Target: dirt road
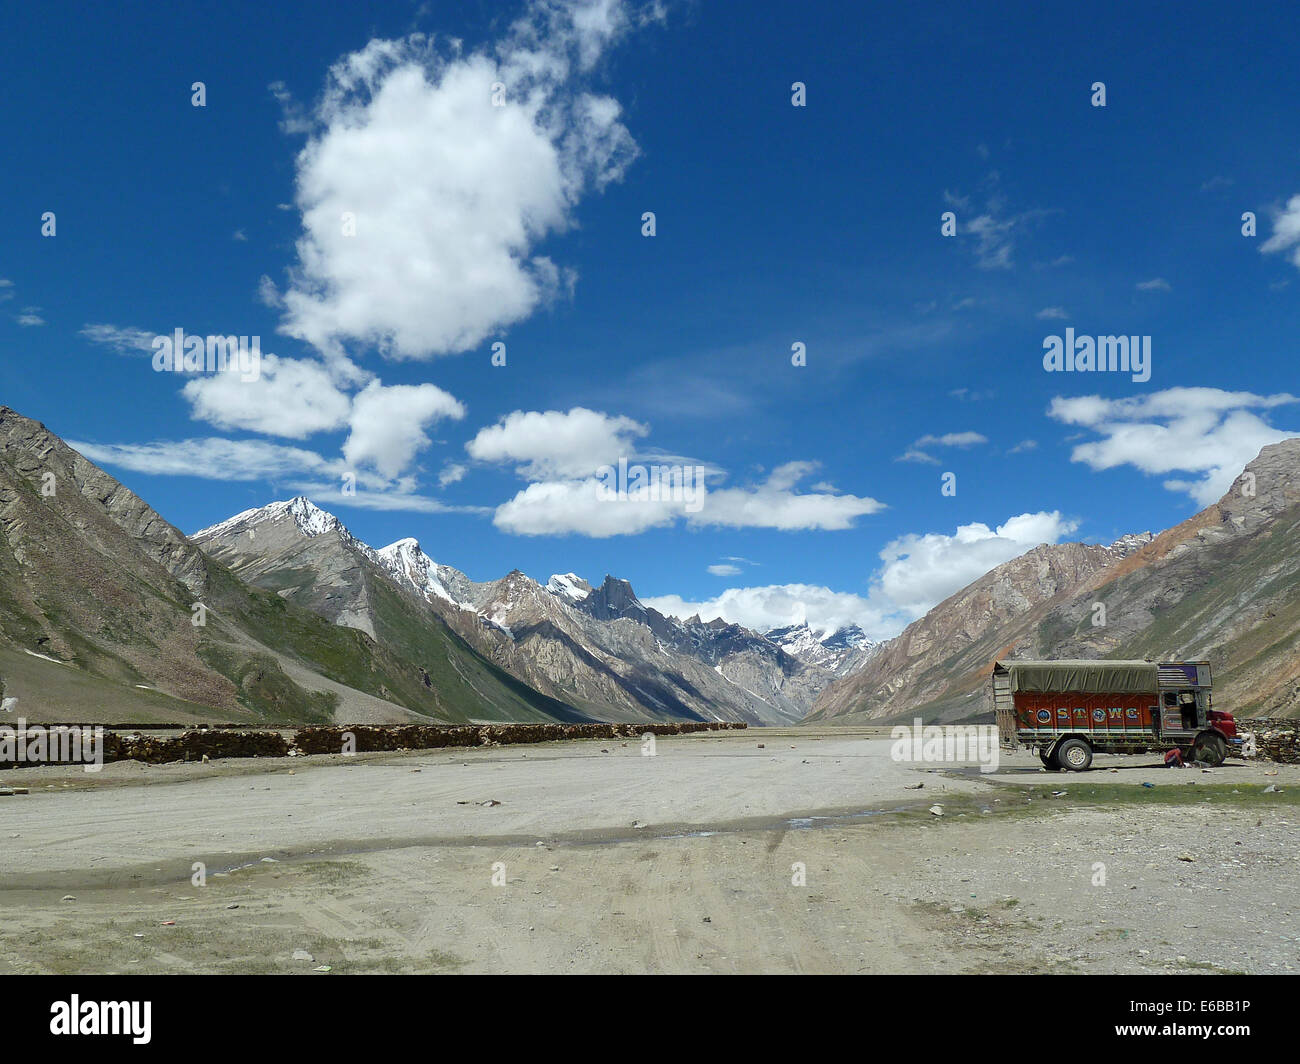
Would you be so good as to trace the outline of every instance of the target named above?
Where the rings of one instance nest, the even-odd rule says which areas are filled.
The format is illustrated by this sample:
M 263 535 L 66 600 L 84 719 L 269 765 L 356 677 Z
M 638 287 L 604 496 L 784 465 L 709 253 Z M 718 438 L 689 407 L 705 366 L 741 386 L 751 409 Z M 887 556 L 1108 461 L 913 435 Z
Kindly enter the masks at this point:
M 638 741 L 586 741 L 519 747 L 163 766 L 109 765 L 96 775 L 57 767 L 5 772 L 0 787 L 27 785 L 31 795 L 0 798 L 0 972 L 192 972 L 271 971 L 607 972 L 1300 971 L 1300 872 L 1295 855 L 1300 768 L 1232 762 L 1212 772 L 1163 769 L 1150 758 L 1099 758 L 1091 774 L 1048 774 L 1022 755 L 991 775 L 958 766 L 896 764 L 879 733 L 799 729 L 659 738 L 650 757 Z

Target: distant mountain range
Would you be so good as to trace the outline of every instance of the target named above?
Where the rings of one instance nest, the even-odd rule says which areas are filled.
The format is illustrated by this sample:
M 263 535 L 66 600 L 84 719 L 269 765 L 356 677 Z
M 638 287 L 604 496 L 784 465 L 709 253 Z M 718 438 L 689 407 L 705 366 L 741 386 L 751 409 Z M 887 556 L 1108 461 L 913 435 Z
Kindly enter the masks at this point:
M 270 590 L 338 624 L 359 628 L 384 644 L 413 653 L 421 637 L 409 614 L 446 624 L 482 656 L 532 688 L 587 715 L 613 720 L 736 720 L 759 724 L 794 723 L 801 719 L 838 667 L 866 642 L 860 631 L 842 631 L 820 641 L 802 625 L 770 637 L 724 621 L 677 620 L 641 604 L 629 583 L 608 575 L 597 588 L 573 573 L 553 576 L 543 585 L 516 570 L 495 581 L 475 582 L 459 570 L 429 558 L 415 539 L 406 538 L 377 550 L 357 540 L 337 519 L 301 497 L 250 510 L 194 534 L 192 541 L 246 582 Z M 407 608 L 398 624 L 376 592 L 376 585 L 402 592 Z
M 412 538 L 375 551 L 305 497 L 270 503 L 187 537 L 140 499 L 37 422 L 0 407 L 0 675 L 27 720 L 345 722 L 556 720 L 797 722 L 861 640 L 846 632 L 821 640 L 795 629 L 775 639 L 723 621 L 675 620 L 643 606 L 627 583 L 609 576 L 595 589 L 574 574 L 552 577 L 544 587 L 516 570 L 486 584 L 428 558 Z
M 1300 717 L 1300 438 L 1265 447 L 1220 501 L 1158 536 L 1128 536 L 1107 547 L 1073 543 L 1040 547 L 1000 566 L 942 602 L 875 651 L 863 668 L 826 686 L 808 717 L 809 722 L 856 722 L 900 719 L 957 720 L 986 714 L 988 677 L 995 658 L 1015 657 L 1207 659 L 1212 663 L 1215 705 L 1241 715 Z
M 552 575 L 544 585 L 516 570 L 484 583 L 429 557 L 412 537 L 375 549 L 357 539 L 338 519 L 301 497 L 247 510 L 188 538 L 139 498 L 36 422 L 0 406 L 0 677 L 26 720 L 302 722 L 638 721 L 711 720 L 770 724 L 969 719 L 983 714 L 991 662 L 1007 656 L 1210 658 L 1218 703 L 1242 714 L 1300 715 L 1300 439 L 1266 447 L 1221 501 L 1161 535 L 1128 535 L 1108 546 L 1074 543 L 1041 546 L 992 570 L 884 643 L 873 643 L 855 625 L 828 633 L 797 625 L 758 632 L 720 620 L 670 618 L 641 603 L 629 583 L 608 575 L 596 587 L 574 573 Z

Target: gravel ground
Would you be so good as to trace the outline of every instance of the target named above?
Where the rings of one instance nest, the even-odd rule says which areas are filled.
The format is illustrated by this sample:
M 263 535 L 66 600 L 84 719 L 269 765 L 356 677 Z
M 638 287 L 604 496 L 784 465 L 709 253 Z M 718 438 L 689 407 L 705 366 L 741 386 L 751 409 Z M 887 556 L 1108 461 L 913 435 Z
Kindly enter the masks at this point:
M 1097 772 L 1063 775 L 1010 758 L 991 776 L 969 767 L 897 764 L 877 732 L 799 729 L 661 738 L 654 758 L 642 758 L 638 742 L 570 742 L 531 747 L 161 766 L 111 765 L 95 776 L 58 768 L 3 773 L 0 786 L 28 785 L 31 795 L 0 798 L 0 972 L 547 972 L 1286 972 L 1300 969 L 1300 875 L 1295 856 L 1300 767 L 1259 764 L 1170 771 L 1148 758 L 1099 758 Z

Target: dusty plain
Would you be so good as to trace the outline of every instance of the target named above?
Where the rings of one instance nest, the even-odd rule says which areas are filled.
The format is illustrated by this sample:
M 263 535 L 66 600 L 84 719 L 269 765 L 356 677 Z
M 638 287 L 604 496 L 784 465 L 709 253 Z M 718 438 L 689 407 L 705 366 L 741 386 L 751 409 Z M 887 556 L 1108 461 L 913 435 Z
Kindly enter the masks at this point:
M 1087 774 L 1047 773 L 1032 754 L 1005 755 L 994 774 L 967 764 L 898 764 L 879 729 L 802 728 L 660 737 L 648 757 L 639 741 L 594 740 L 507 747 L 163 765 L 109 764 L 97 773 L 55 766 L 0 772 L 0 788 L 28 787 L 30 794 L 0 797 L 0 973 L 297 973 L 323 978 L 349 973 L 609 973 L 1238 972 L 1283 974 L 1300 971 L 1300 767 L 1231 760 L 1217 769 L 1165 769 L 1156 757 L 1101 757 Z

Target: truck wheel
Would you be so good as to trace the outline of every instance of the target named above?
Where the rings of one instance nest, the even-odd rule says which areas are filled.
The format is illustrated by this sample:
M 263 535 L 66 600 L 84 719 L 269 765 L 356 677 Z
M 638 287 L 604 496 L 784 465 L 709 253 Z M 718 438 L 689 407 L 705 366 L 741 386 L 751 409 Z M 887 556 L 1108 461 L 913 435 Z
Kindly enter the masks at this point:
M 1223 737 L 1216 732 L 1208 731 L 1200 734 L 1196 739 L 1191 750 L 1191 760 L 1198 761 L 1214 766 L 1221 765 L 1227 755 L 1227 745 Z
M 1061 766 L 1056 759 L 1055 752 L 1049 747 L 1039 749 L 1039 756 L 1042 763 L 1048 771 L 1061 771 Z
M 1093 753 L 1089 744 L 1081 739 L 1073 738 L 1064 741 L 1058 748 L 1056 752 L 1056 758 L 1061 767 L 1070 771 L 1083 771 L 1089 768 L 1093 759 Z

